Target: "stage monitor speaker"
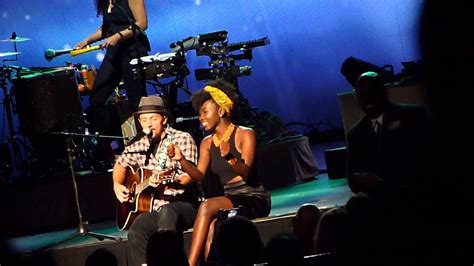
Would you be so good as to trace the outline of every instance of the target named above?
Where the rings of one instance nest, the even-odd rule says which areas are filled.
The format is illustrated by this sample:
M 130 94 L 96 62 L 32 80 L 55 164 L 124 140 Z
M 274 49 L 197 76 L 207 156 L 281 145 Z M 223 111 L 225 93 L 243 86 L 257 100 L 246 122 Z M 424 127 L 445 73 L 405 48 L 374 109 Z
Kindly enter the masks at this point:
M 61 68 L 22 76 L 14 80 L 14 92 L 20 123 L 20 128 L 22 133 L 27 136 L 33 136 L 50 132 L 63 130 L 76 131 L 77 127 L 81 126 L 82 110 L 79 94 L 77 88 L 75 70 L 68 68 Z
M 314 179 L 319 173 L 319 167 L 310 148 L 308 138 L 304 136 L 293 136 L 282 139 L 279 141 L 259 147 L 256 152 L 256 164 L 258 176 L 264 187 L 269 190 L 294 184 Z
M 329 149 L 324 151 L 324 154 L 325 158 L 328 177 L 330 179 L 335 179 L 346 178 L 346 167 L 347 155 L 347 151 L 346 147 L 338 147 L 340 148 Z

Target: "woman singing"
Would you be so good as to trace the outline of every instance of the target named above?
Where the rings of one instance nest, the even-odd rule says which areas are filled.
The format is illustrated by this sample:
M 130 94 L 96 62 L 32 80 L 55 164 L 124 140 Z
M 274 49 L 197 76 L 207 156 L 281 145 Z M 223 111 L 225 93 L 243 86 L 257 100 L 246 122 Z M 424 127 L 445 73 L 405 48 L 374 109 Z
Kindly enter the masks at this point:
M 217 175 L 224 186 L 224 196 L 209 198 L 200 205 L 193 229 L 193 235 L 189 258 L 190 266 L 196 266 L 205 244 L 205 253 L 207 257 L 214 232 L 214 226 L 219 209 L 228 209 L 236 207 L 242 207 L 245 216 L 251 219 L 267 216 L 271 208 L 270 195 L 261 185 L 251 170 L 254 163 L 256 144 L 255 134 L 252 129 L 236 125 L 231 122 L 230 118 L 234 105 L 238 100 L 238 96 L 233 85 L 221 80 L 209 82 L 205 88 L 195 93 L 192 98 L 193 107 L 199 112 L 199 120 L 205 130 L 212 133 L 201 142 L 199 159 L 196 167 L 183 158 L 180 150 L 176 147 L 169 147 L 169 156 L 181 163 L 184 171 L 188 173 L 190 177 L 196 181 L 202 181 L 208 168 Z

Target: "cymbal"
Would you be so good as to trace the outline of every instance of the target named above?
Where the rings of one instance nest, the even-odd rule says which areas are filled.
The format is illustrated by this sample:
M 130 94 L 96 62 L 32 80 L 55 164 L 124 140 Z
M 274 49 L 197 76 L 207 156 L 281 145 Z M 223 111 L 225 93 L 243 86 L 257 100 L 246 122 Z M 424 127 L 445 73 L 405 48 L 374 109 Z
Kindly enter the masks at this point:
M 20 54 L 22 52 L 0 52 L 0 57 L 4 57 L 9 56 Z
M 13 65 L 7 65 L 9 66 L 5 66 L 5 67 L 19 71 L 30 71 L 30 69 L 29 68 Z
M 30 38 L 14 37 L 16 38 L 12 38 L 0 40 L 0 42 L 23 42 L 31 40 Z

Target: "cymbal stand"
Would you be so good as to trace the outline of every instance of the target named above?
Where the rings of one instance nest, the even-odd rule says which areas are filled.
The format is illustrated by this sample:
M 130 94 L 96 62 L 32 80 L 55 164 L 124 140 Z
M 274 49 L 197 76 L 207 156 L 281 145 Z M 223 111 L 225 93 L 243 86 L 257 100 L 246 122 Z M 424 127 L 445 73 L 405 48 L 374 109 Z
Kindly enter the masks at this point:
M 20 139 L 16 137 L 13 119 L 13 97 L 12 93 L 8 91 L 8 84 L 11 80 L 11 76 L 12 68 L 4 65 L 1 67 L 0 86 L 3 91 L 4 98 L 2 103 L 4 106 L 4 110 L 7 121 L 8 135 L 6 139 L 6 143 L 11 145 L 12 149 L 13 160 L 12 164 L 14 171 L 19 169 L 21 164 L 24 162 L 19 143 L 29 152 L 31 151 L 26 143 Z
M 87 226 L 88 222 L 83 220 L 82 212 L 80 206 L 79 195 L 73 163 L 73 154 L 74 150 L 73 145 L 73 136 L 90 137 L 96 137 L 101 135 L 80 134 L 76 133 L 64 132 L 51 132 L 51 134 L 56 135 L 65 135 L 66 146 L 68 157 L 69 166 L 74 190 L 75 202 L 79 221 L 77 229 L 75 234 L 57 242 L 48 245 L 38 249 L 33 252 L 37 252 L 42 251 L 61 244 L 80 237 L 88 236 L 93 237 L 101 241 L 108 239 L 116 241 L 122 241 L 122 238 L 109 235 L 101 234 L 89 231 Z M 106 138 L 122 138 L 124 137 L 108 136 L 100 136 Z
M 13 41 L 15 55 L 15 59 L 6 59 L 2 60 L 3 63 L 8 62 L 13 62 L 18 61 L 18 53 L 17 53 L 18 51 L 17 46 L 15 41 Z M 11 38 L 13 40 L 14 40 L 18 37 L 17 36 L 16 32 L 13 32 Z
M 12 35 L 11 39 L 12 38 L 14 41 L 17 37 L 17 36 L 16 32 L 13 32 Z M 14 46 L 14 51 L 17 52 L 18 52 L 17 46 L 15 41 L 13 42 Z M 15 54 L 15 60 L 11 60 L 14 61 L 18 61 L 18 54 Z

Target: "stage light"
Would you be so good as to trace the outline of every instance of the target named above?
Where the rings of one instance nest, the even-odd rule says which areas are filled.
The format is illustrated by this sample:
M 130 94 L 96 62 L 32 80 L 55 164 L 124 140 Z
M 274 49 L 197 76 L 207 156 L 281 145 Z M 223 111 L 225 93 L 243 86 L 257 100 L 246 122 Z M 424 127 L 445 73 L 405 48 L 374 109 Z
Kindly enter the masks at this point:
M 377 73 L 383 77 L 384 83 L 390 82 L 394 80 L 393 66 L 389 65 L 386 65 L 382 67 L 376 65 L 353 57 L 351 56 L 346 59 L 343 63 L 341 67 L 341 73 L 352 86 L 353 88 L 357 80 L 360 75 L 368 71 L 372 71 Z

